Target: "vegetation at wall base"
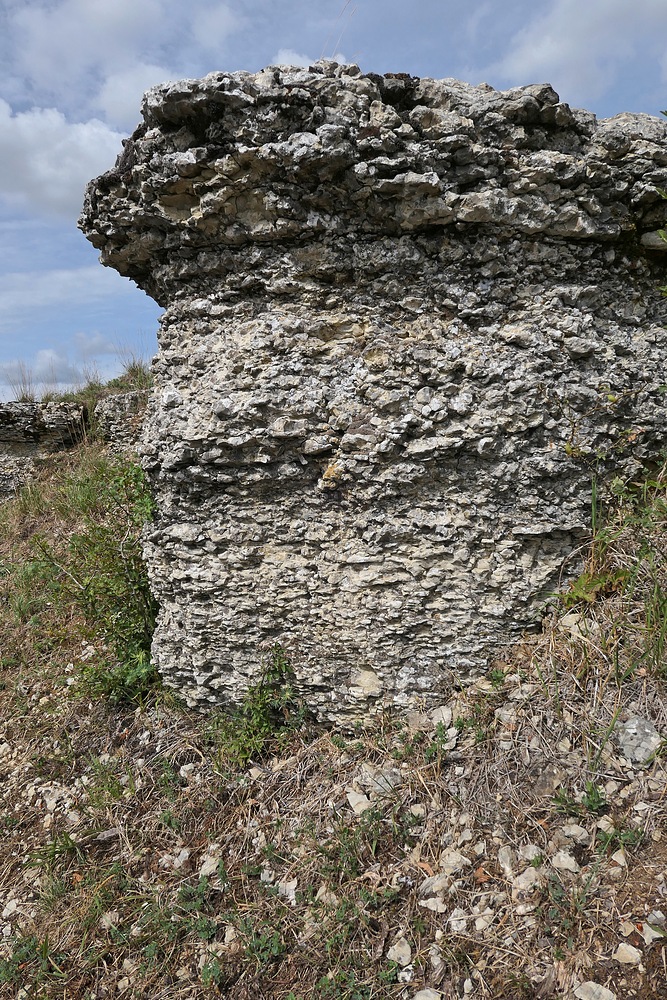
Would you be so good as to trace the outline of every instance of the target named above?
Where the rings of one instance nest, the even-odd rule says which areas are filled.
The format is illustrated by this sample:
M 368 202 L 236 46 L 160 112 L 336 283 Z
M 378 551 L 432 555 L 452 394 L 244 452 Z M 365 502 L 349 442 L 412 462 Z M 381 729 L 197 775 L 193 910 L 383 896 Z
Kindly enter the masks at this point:
M 616 483 L 599 516 L 581 574 L 553 609 L 542 634 L 502 654 L 475 684 L 443 694 L 440 710 L 378 716 L 347 732 L 313 726 L 297 698 L 288 657 L 279 645 L 266 655 L 261 678 L 234 716 L 190 712 L 158 684 L 148 656 L 154 612 L 140 558 L 139 536 L 152 507 L 139 469 L 90 443 L 71 456 L 58 456 L 41 478 L 0 509 L 0 720 L 0 829 L 5 851 L 0 869 L 0 996 L 84 1000 L 100 996 L 249 1000 L 410 1000 L 425 988 L 442 998 L 573 998 L 578 983 L 595 982 L 618 996 L 665 997 L 667 786 L 665 746 L 643 767 L 628 762 L 619 750 L 614 729 L 626 715 L 642 715 L 665 733 L 665 573 L 667 493 L 663 469 L 634 484 Z M 621 944 L 632 961 L 614 959 Z

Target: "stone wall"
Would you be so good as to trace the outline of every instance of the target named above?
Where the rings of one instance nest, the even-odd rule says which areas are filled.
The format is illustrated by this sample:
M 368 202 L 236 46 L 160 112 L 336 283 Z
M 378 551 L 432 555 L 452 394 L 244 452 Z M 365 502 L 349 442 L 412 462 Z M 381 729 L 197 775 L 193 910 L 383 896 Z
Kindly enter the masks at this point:
M 272 68 L 258 74 L 223 74 L 154 88 L 144 97 L 144 118 L 113 169 L 89 185 L 81 225 L 107 265 L 132 278 L 166 308 L 143 447 L 144 461 L 156 494 L 158 514 L 145 549 L 161 612 L 153 650 L 160 669 L 193 705 L 238 702 L 277 643 L 288 650 L 300 690 L 319 717 L 337 722 L 361 717 L 387 703 L 401 706 L 441 700 L 443 689 L 483 669 L 489 655 L 538 620 L 545 600 L 576 567 L 576 552 L 589 531 L 592 477 L 628 476 L 665 445 L 664 378 L 667 342 L 662 241 L 665 207 L 657 189 L 667 187 L 666 125 L 651 116 L 622 114 L 604 122 L 564 104 L 547 84 L 505 91 L 394 74 L 365 76 L 355 67 L 324 63 L 308 69 Z
M 86 407 L 76 403 L 9 402 L 0 404 L 0 501 L 10 498 L 39 471 L 40 465 L 53 454 L 76 447 L 88 437 L 91 431 L 90 420 Z M 147 403 L 148 392 L 143 390 L 112 395 L 100 399 L 94 409 L 94 431 L 96 438 L 105 442 L 110 451 L 128 455 L 136 453 Z
M 0 404 L 0 500 L 6 499 L 33 476 L 40 463 L 54 453 L 74 446 L 82 441 L 86 432 L 84 409 L 81 405 L 65 403 L 32 403 L 10 402 Z
M 128 392 L 111 394 L 100 399 L 94 409 L 94 422 L 96 435 L 106 442 L 111 451 L 123 454 L 135 453 L 139 444 L 149 394 L 147 390 L 135 390 Z

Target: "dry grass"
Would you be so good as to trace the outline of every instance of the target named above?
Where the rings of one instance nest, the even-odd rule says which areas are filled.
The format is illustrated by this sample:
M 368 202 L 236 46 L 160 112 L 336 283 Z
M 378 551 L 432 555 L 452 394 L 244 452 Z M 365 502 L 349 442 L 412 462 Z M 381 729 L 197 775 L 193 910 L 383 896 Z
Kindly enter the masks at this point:
M 104 997 L 360 1000 L 413 997 L 424 988 L 443 998 L 572 998 L 579 983 L 595 982 L 624 997 L 667 997 L 665 926 L 654 919 L 667 908 L 667 774 L 660 750 L 646 768 L 631 764 L 620 752 L 613 728 L 627 715 L 640 715 L 667 733 L 662 603 L 666 525 L 663 478 L 643 491 L 623 491 L 622 508 L 598 533 L 586 571 L 536 639 L 507 652 L 477 684 L 451 694 L 439 712 L 380 717 L 355 733 L 326 732 L 303 721 L 288 692 L 288 667 L 278 659 L 271 685 L 255 691 L 242 720 L 191 714 L 164 692 L 113 687 L 113 636 L 99 637 L 63 574 L 35 559 L 35 537 L 46 538 L 67 570 L 68 540 L 92 518 L 108 524 L 110 514 L 86 492 L 104 457 L 84 448 L 75 467 L 57 469 L 1 512 L 2 600 L 0 698 L 0 822 L 5 850 L 0 866 L 0 996 L 85 999 Z M 620 942 L 638 949 L 639 962 L 625 965 L 613 957 Z

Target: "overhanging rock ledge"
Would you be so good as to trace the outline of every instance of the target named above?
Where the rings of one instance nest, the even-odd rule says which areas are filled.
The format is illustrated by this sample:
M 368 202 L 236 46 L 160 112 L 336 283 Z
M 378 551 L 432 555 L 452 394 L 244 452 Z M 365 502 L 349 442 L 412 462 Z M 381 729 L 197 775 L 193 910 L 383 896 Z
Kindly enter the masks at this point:
M 81 225 L 107 265 L 132 278 L 165 308 L 143 446 L 144 463 L 155 489 L 158 513 L 145 547 L 153 586 L 162 607 L 153 649 L 161 674 L 194 705 L 235 703 L 257 681 L 275 644 L 288 650 L 299 691 L 319 718 L 340 722 L 362 717 L 386 704 L 405 706 L 441 701 L 444 689 L 482 669 L 490 653 L 537 621 L 545 599 L 569 570 L 589 524 L 592 477 L 629 476 L 645 460 L 657 460 L 666 440 L 662 389 L 667 351 L 662 243 L 667 172 L 666 126 L 652 116 L 623 114 L 604 121 L 563 104 L 548 84 L 503 91 L 399 74 L 365 75 L 356 67 L 322 62 L 310 68 L 274 67 L 257 74 L 224 72 L 154 88 L 144 98 L 143 119 L 113 169 L 89 185 Z

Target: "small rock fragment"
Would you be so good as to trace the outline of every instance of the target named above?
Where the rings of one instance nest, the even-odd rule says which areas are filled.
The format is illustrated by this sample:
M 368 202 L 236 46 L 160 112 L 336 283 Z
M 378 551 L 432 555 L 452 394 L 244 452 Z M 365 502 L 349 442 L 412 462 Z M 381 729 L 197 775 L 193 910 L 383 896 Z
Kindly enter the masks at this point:
M 536 868 L 530 867 L 513 878 L 512 885 L 512 898 L 516 901 L 522 902 L 526 900 L 531 893 L 543 883 L 543 877 Z
M 616 994 L 605 987 L 590 981 L 582 984 L 574 990 L 574 996 L 580 1000 L 616 1000 Z
M 360 815 L 372 807 L 371 802 L 365 794 L 357 792 L 351 788 L 346 790 L 347 799 L 355 814 Z
M 444 913 L 447 909 L 441 898 L 433 897 L 428 899 L 419 901 L 418 905 L 437 913 Z
M 464 911 L 460 908 L 455 908 L 448 919 L 449 926 L 452 933 L 463 933 L 466 931 L 467 923 L 467 917 Z
M 580 871 L 580 867 L 573 855 L 572 855 L 566 851 L 560 850 L 550 860 L 551 865 L 558 870 L 569 871 L 573 873 L 576 873 Z
M 587 845 L 591 842 L 591 837 L 587 830 L 578 824 L 565 824 L 561 829 L 564 836 L 578 844 Z
M 411 946 L 404 937 L 399 937 L 387 951 L 387 960 L 394 961 L 402 967 L 404 967 L 410 964 L 412 956 Z
M 453 714 L 452 709 L 448 706 L 442 706 L 435 709 L 430 713 L 430 717 L 434 726 L 442 724 L 446 730 L 451 726 Z
M 289 881 L 279 882 L 277 886 L 278 894 L 288 901 L 292 906 L 296 906 L 296 891 L 298 882 L 297 878 Z
M 636 948 L 630 945 L 625 942 L 621 942 L 611 957 L 621 964 L 638 965 L 642 958 L 642 953 Z
M 662 738 L 651 722 L 638 716 L 634 716 L 616 726 L 615 735 L 622 753 L 631 762 L 642 765 L 646 764 L 651 756 L 657 751 L 662 742 Z
M 498 852 L 498 861 L 505 875 L 509 878 L 513 876 L 513 852 L 511 847 L 507 846 L 502 846 Z
M 446 850 L 440 857 L 440 864 L 443 874 L 450 875 L 458 872 L 471 865 L 470 859 L 456 850 Z
M 209 877 L 217 872 L 221 860 L 218 858 L 207 856 L 203 860 L 199 870 L 199 877 Z

